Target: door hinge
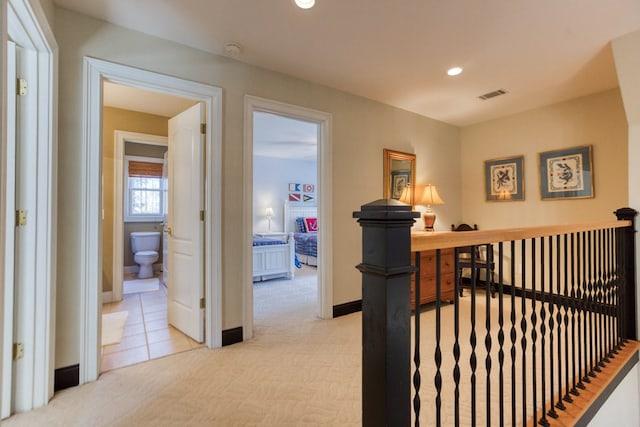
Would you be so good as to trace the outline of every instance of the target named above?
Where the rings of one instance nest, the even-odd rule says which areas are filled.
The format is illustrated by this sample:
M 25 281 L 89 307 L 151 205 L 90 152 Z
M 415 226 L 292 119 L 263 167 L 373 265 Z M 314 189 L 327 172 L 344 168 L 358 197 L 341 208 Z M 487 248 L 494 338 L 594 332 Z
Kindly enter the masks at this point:
M 200 130 L 202 134 L 206 134 L 206 123 L 201 123 Z
M 200 301 L 200 308 L 203 309 L 204 309 L 206 305 L 205 302 L 205 298 L 201 298 Z
M 205 212 L 204 210 L 200 210 L 200 221 L 204 221 L 205 219 Z
M 23 96 L 27 95 L 27 79 L 17 78 L 16 88 L 16 92 L 18 96 Z
M 13 346 L 13 359 L 14 361 L 20 359 L 24 356 L 24 344 L 22 343 L 14 343 Z
M 16 213 L 15 222 L 15 226 L 17 227 L 26 226 L 27 224 L 27 211 L 23 210 L 17 210 Z

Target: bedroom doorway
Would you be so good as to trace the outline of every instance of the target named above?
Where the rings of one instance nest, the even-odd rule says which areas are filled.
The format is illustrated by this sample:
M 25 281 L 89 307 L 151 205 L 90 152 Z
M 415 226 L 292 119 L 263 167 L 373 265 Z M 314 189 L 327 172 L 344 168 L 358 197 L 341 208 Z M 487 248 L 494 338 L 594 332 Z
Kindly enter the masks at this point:
M 318 174 L 317 148 L 319 131 L 317 123 L 270 112 L 253 111 L 253 195 L 252 262 L 254 307 L 254 332 L 259 333 L 276 329 L 280 326 L 316 317 L 317 297 L 317 276 L 318 261 L 317 248 L 318 214 L 317 210 Z
M 332 285 L 330 201 L 331 184 L 330 133 L 330 114 L 246 95 L 245 102 L 245 175 L 244 246 L 245 318 L 242 336 L 246 340 L 253 336 L 255 324 L 276 325 L 271 321 L 295 319 L 294 313 L 303 307 L 301 315 L 311 319 L 332 317 Z M 294 236 L 306 237 L 308 241 L 295 243 Z

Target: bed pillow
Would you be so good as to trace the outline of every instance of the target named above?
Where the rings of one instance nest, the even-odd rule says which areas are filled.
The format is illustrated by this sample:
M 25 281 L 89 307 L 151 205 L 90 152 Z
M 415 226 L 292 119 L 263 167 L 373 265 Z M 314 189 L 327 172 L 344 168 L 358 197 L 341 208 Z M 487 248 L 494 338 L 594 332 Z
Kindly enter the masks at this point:
M 300 233 L 304 233 L 306 232 L 305 221 L 304 223 L 305 218 L 301 217 L 297 217 L 295 220 L 296 226 L 296 232 Z
M 306 232 L 310 233 L 314 232 L 318 232 L 318 223 L 317 218 L 304 218 L 304 223 L 306 231 Z

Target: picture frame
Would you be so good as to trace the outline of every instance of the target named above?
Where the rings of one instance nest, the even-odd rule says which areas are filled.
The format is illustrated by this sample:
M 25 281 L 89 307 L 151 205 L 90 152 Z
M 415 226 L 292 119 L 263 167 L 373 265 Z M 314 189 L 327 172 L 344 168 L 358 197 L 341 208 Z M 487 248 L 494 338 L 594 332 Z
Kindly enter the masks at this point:
M 485 187 L 486 201 L 494 201 L 498 202 L 511 201 L 524 201 L 524 155 L 517 156 L 488 160 L 485 161 Z
M 542 200 L 572 199 L 581 198 L 594 198 L 592 154 L 592 145 L 587 145 L 556 150 L 539 153 L 540 183 L 541 196 Z
M 414 199 L 413 189 L 415 188 L 415 175 L 416 155 L 412 153 L 401 152 L 385 148 L 383 151 L 383 198 L 388 199 L 394 199 L 399 200 L 402 195 L 402 191 L 406 185 L 409 187 L 409 204 L 413 205 Z
M 404 188 L 410 185 L 410 181 L 411 175 L 410 171 L 391 171 L 391 198 L 398 200 L 401 198 Z

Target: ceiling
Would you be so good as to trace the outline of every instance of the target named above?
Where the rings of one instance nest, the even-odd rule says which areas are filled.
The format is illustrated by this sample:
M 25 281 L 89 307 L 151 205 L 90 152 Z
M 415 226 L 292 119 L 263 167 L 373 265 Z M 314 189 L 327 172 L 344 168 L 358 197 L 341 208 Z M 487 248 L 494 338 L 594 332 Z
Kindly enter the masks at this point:
M 125 27 L 224 56 L 226 43 L 235 42 L 241 46 L 238 60 L 375 100 L 458 126 L 463 126 L 617 87 L 617 79 L 609 42 L 616 37 L 640 29 L 640 0 L 546 0 L 526 1 L 492 0 L 475 1 L 467 0 L 317 0 L 315 8 L 307 10 L 298 9 L 291 0 L 90 0 L 53 0 L 57 5 Z M 477 96 L 503 88 L 508 94 L 487 100 L 480 100 Z M 464 72 L 456 77 L 446 76 L 446 70 L 453 66 L 463 66 Z

